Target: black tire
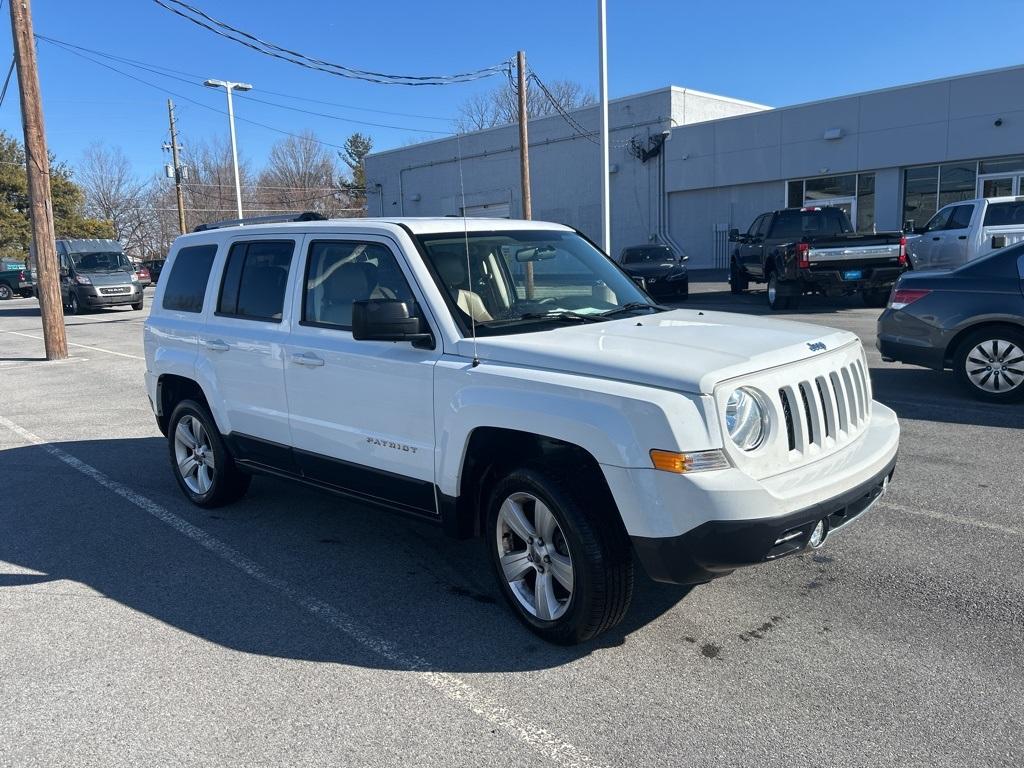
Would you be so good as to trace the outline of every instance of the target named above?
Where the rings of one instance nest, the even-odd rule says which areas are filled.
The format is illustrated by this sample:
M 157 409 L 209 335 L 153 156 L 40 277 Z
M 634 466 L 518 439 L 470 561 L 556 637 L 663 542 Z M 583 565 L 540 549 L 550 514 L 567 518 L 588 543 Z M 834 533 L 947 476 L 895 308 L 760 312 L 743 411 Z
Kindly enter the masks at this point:
M 76 291 L 73 290 L 69 292 L 68 302 L 65 308 L 65 314 L 70 316 L 81 314 L 81 306 Z
M 0 283 L 0 300 L 8 300 L 14 297 L 14 292 L 10 286 L 6 283 Z
M 977 399 L 993 403 L 1009 403 L 1024 400 L 1024 330 L 1006 325 L 990 325 L 969 333 L 957 346 L 953 362 L 954 373 L 963 388 Z M 1013 344 L 1017 351 L 1007 355 L 1008 344 Z M 999 373 L 1004 366 L 1007 373 Z M 993 388 L 1000 384 L 999 391 Z M 977 380 L 972 379 L 972 372 Z
M 749 285 L 748 277 L 743 272 L 735 260 L 730 261 L 730 274 L 729 278 L 730 292 L 737 295 L 742 293 L 748 289 Z
M 681 287 L 677 289 L 676 298 L 679 300 L 687 300 L 689 295 L 689 291 L 688 280 L 684 281 Z
M 777 277 L 776 273 L 773 272 L 769 274 L 766 293 L 767 298 L 770 309 L 774 311 L 782 311 L 794 308 L 799 305 L 799 296 L 782 295 L 779 291 L 779 287 L 782 282 Z
M 630 544 L 614 503 L 605 489 L 598 490 L 575 470 L 575 475 L 566 465 L 561 472 L 557 468 L 528 466 L 513 470 L 496 483 L 489 497 L 485 539 L 499 587 L 515 614 L 532 631 L 547 641 L 562 645 L 570 645 L 586 641 L 618 624 L 626 613 L 632 597 L 634 576 Z M 571 562 L 574 589 L 565 601 L 564 613 L 552 620 L 540 619 L 522 605 L 504 574 L 500 559 L 508 539 L 499 537 L 499 513 L 504 502 L 516 495 L 527 495 L 540 501 L 550 510 L 558 526 L 557 532 Z M 527 580 L 532 574 L 535 588 L 540 565 L 527 566 Z
M 19 295 L 23 298 L 30 298 L 34 295 L 32 289 L 24 289 L 19 291 Z
M 131 307 L 134 310 L 139 311 L 144 308 L 144 302 L 145 301 L 141 300 L 132 304 Z
M 864 305 L 870 308 L 883 308 L 887 306 L 890 293 L 889 289 L 875 289 L 871 290 L 865 290 L 861 291 L 861 295 Z
M 211 415 L 203 405 L 193 400 L 182 400 L 174 409 L 168 422 L 168 447 L 172 471 L 181 490 L 192 503 L 204 508 L 212 508 L 226 505 L 243 497 L 249 488 L 251 476 L 238 468 L 228 450 Z M 213 466 L 210 470 L 211 481 L 207 490 L 201 492 L 190 486 L 179 467 L 179 461 L 176 449 L 176 436 L 180 423 L 187 418 L 198 421 L 204 433 L 205 443 L 209 449 L 203 453 L 208 456 L 212 450 Z

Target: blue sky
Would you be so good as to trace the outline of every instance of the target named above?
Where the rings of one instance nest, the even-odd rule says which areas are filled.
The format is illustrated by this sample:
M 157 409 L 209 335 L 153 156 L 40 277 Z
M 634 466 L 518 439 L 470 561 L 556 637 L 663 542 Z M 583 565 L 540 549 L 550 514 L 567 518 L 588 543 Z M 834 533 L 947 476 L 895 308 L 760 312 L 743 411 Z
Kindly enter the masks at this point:
M 609 85 L 612 98 L 674 84 L 778 106 L 932 78 L 1024 63 L 1012 39 L 996 34 L 997 29 L 1018 29 L 1024 21 L 1024 4 L 1015 0 L 985 0 L 981 3 L 862 0 L 855 2 L 710 2 L 694 0 L 609 0 Z M 193 4 L 221 19 L 284 46 L 360 68 L 402 74 L 447 74 L 499 63 L 522 47 L 541 79 L 574 78 L 596 92 L 596 2 L 579 0 L 502 2 L 386 0 L 382 3 L 300 0 L 285 3 L 232 0 L 193 0 Z M 378 149 L 393 148 L 447 129 L 459 104 L 472 93 L 501 84 L 500 78 L 465 85 L 414 88 L 368 84 L 309 71 L 261 55 L 198 28 L 147 0 L 105 0 L 101 3 L 34 0 L 35 32 L 82 46 L 201 76 L 252 82 L 254 96 L 356 120 L 401 126 L 405 131 L 306 115 L 251 101 L 238 103 L 237 115 L 291 132 L 311 128 L 322 140 L 339 145 L 352 130 L 371 134 Z M 143 177 L 160 170 L 165 160 L 160 148 L 167 135 L 166 98 L 175 98 L 183 142 L 226 134 L 223 93 L 113 63 L 115 67 L 159 86 L 154 89 L 40 41 L 40 73 L 50 149 L 74 165 L 90 142 L 122 147 Z M 280 133 L 239 121 L 239 149 L 257 168 Z M 21 137 L 17 92 L 13 85 L 0 109 L 0 128 Z M 291 100 L 268 91 L 422 118 Z M 0 37 L 0 60 L 9 60 L 10 38 Z M 188 103 L 175 92 L 214 109 Z

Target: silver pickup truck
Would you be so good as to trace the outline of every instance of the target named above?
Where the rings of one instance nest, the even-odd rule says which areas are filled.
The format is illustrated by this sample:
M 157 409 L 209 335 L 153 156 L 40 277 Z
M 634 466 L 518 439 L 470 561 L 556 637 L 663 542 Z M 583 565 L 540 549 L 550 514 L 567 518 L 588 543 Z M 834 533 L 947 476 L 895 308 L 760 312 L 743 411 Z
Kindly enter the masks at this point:
M 960 201 L 941 208 L 924 227 L 914 229 L 908 239 L 908 249 L 913 268 L 921 270 L 947 270 L 954 269 L 993 251 L 1024 241 L 1024 197 L 995 197 Z

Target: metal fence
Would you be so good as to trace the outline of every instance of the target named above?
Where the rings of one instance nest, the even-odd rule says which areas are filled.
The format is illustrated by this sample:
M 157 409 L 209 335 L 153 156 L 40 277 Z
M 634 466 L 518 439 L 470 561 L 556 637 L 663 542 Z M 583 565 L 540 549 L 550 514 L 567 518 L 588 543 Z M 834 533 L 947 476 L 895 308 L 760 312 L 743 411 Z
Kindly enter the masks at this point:
M 729 224 L 715 224 L 713 230 L 714 254 L 714 269 L 728 269 L 730 252 L 728 236 Z

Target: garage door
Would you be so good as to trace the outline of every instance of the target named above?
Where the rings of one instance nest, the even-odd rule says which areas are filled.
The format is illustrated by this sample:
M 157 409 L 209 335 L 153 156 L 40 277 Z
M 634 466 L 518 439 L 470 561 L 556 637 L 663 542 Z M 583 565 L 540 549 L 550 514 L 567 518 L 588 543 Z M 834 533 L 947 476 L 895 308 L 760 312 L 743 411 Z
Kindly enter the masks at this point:
M 463 216 L 470 217 L 501 218 L 511 218 L 510 203 L 504 202 L 467 206 L 463 210 Z

